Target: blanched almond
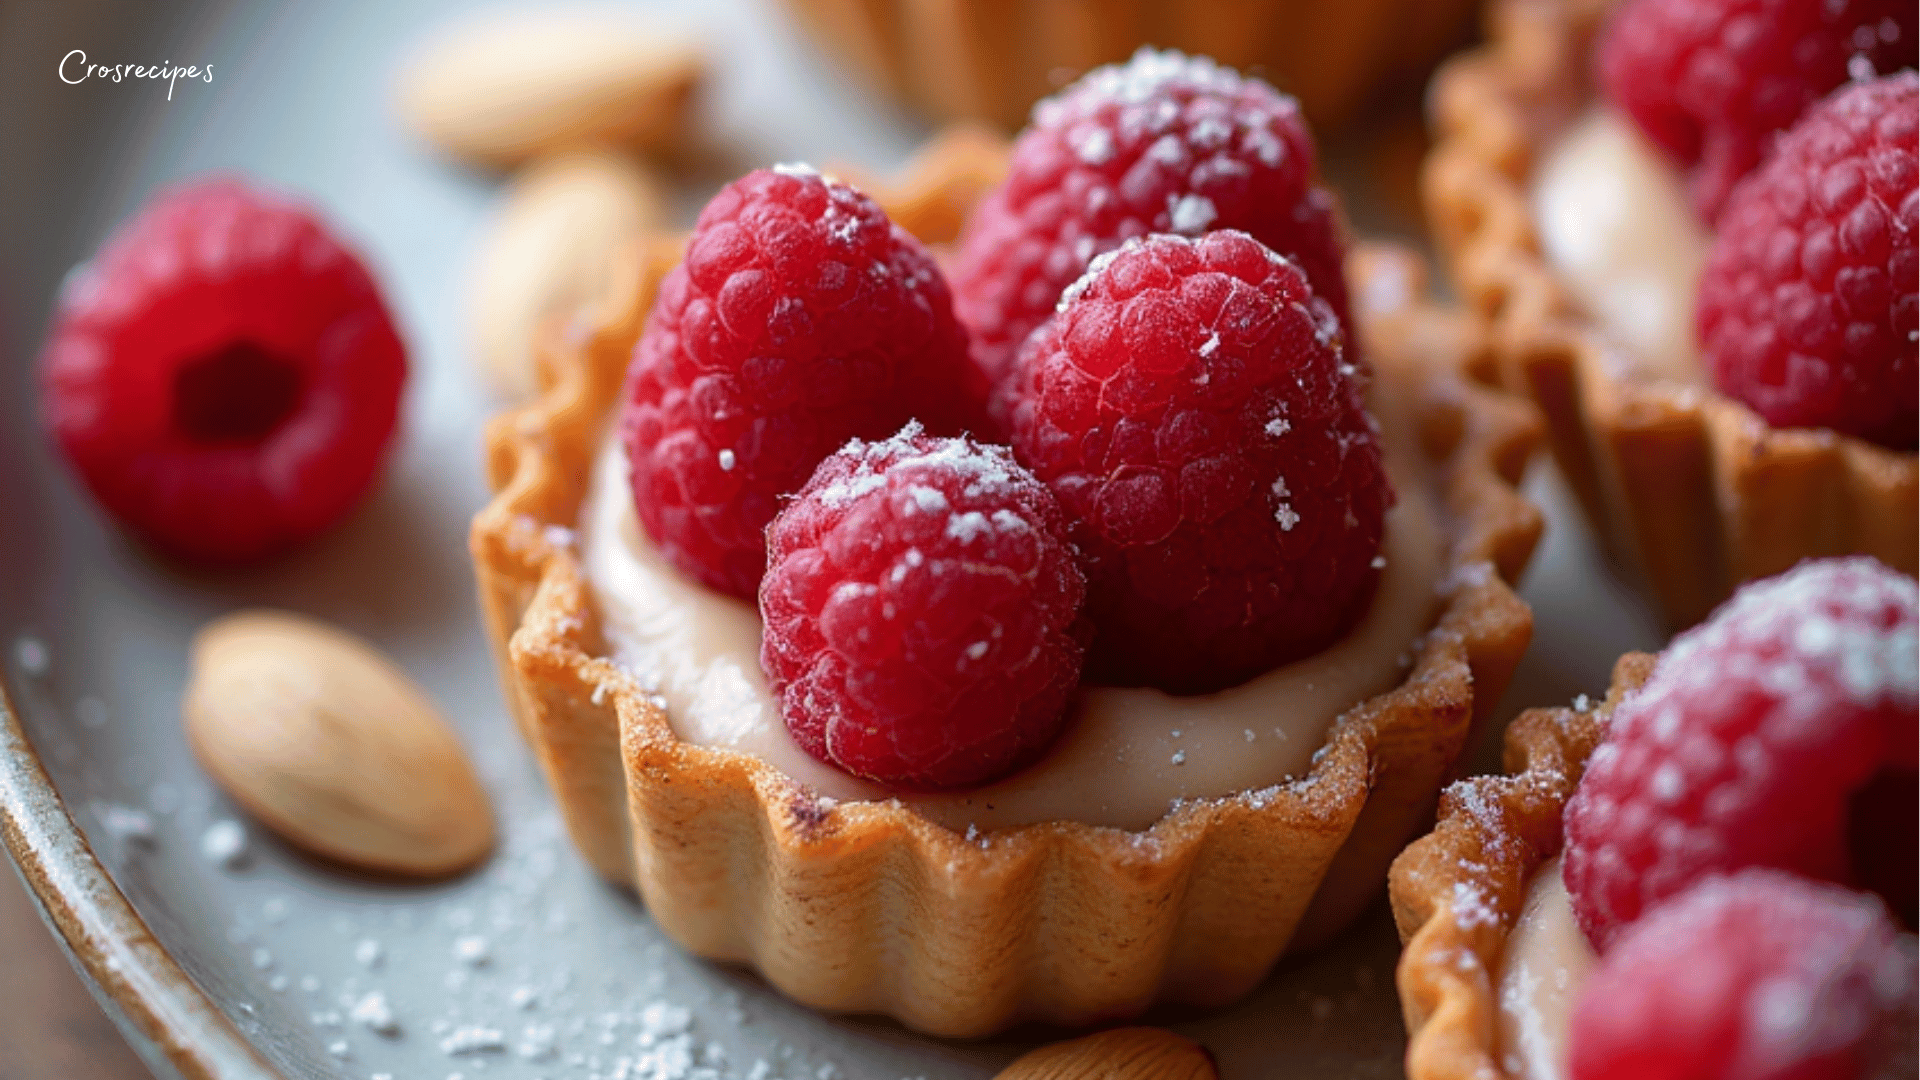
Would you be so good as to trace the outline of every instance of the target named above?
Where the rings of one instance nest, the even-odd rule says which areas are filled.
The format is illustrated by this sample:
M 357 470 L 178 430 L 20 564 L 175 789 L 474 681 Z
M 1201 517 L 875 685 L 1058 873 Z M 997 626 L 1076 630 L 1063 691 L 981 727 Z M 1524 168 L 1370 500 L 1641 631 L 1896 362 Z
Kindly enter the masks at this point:
M 399 105 L 410 126 L 449 153 L 487 165 L 505 166 L 570 145 L 600 142 L 659 149 L 677 142 L 692 95 L 706 68 L 705 55 L 695 40 L 685 34 L 640 26 L 625 18 L 576 14 L 519 14 L 488 17 L 459 27 L 425 47 L 400 76 Z
M 536 331 L 550 317 L 569 316 L 604 295 L 620 258 L 632 258 L 643 234 L 663 221 L 663 198 L 651 174 L 630 155 L 607 149 L 579 149 L 559 153 L 532 163 L 515 177 L 474 266 L 470 307 L 473 346 L 491 385 L 515 401 L 531 397 L 537 390 L 533 353 Z
M 1157 1028 L 1138 1027 L 1111 1030 L 1071 1041 L 1048 1045 L 1022 1056 L 999 1074 L 997 1080 L 1219 1080 L 1212 1057 L 1199 1045 L 1172 1032 Z
M 182 710 L 189 742 L 204 767 L 233 798 L 287 841 L 316 854 L 363 869 L 415 876 L 440 876 L 468 868 L 482 859 L 494 845 L 494 826 L 488 800 L 450 726 L 418 686 L 370 645 L 338 629 L 289 613 L 258 610 L 230 614 L 204 627 L 194 639 L 191 676 Z

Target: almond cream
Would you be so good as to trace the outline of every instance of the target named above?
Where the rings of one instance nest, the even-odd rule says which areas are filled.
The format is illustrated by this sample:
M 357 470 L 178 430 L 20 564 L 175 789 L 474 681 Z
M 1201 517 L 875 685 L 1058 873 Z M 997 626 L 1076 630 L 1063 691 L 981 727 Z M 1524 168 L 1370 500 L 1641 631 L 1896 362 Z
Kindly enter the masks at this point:
M 1499 1008 L 1498 1035 L 1502 1067 L 1510 1080 L 1564 1080 L 1568 1073 L 1568 1033 L 1572 1007 L 1596 959 L 1575 920 L 1556 857 L 1536 871 L 1519 919 L 1508 936 L 1497 978 Z
M 1405 422 L 1377 402 L 1387 466 L 1400 499 L 1387 516 L 1381 581 L 1369 612 L 1346 637 L 1325 651 L 1215 694 L 1177 698 L 1150 689 L 1089 687 L 1078 695 L 1067 731 L 1042 761 L 993 784 L 961 793 L 897 795 L 933 819 L 961 831 L 991 829 L 1047 820 L 1073 820 L 1128 829 L 1146 829 L 1179 800 L 1222 796 L 1269 787 L 1305 775 L 1332 722 L 1349 707 L 1396 685 L 1438 609 L 1446 546 L 1418 449 Z M 633 511 L 625 460 L 616 438 L 609 437 L 598 460 L 579 530 L 584 563 L 614 658 L 662 699 L 676 735 L 695 744 L 733 748 L 757 755 L 829 799 L 886 800 L 896 794 L 822 763 L 799 748 L 787 731 L 759 664 L 760 624 L 755 605 L 712 592 L 677 573 L 649 542 Z
M 1564 283 L 1612 341 L 1621 347 L 1628 371 L 1694 386 L 1703 383 L 1694 324 L 1695 295 L 1712 238 L 1691 207 L 1680 175 L 1642 135 L 1630 119 L 1602 106 L 1589 112 L 1563 135 L 1535 169 L 1531 199 L 1542 248 Z

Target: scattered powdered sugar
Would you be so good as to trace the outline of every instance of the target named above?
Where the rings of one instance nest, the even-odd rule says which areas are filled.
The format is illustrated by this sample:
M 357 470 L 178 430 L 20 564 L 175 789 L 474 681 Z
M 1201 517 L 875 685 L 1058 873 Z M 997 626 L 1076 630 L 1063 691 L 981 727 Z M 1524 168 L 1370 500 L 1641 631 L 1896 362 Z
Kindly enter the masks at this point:
M 142 845 L 151 845 L 155 839 L 155 828 L 152 816 L 144 810 L 109 802 L 92 804 L 94 814 L 108 834 L 120 841 Z
M 354 1004 L 349 1013 L 350 1020 L 385 1038 L 397 1038 L 402 1030 L 384 993 L 376 990 L 367 993 Z
M 221 819 L 213 822 L 202 832 L 199 842 L 199 851 L 204 860 L 222 868 L 230 870 L 242 868 L 249 859 L 247 835 L 244 828 L 239 822 L 229 819 Z
M 1719 680 L 1727 675 L 1728 660 L 1744 669 L 1754 664 L 1752 649 L 1729 649 L 1732 640 L 1781 634 L 1788 619 L 1795 620 L 1788 662 L 1767 662 L 1762 670 L 1738 672 L 1774 692 L 1787 709 L 1802 701 L 1817 702 L 1822 696 L 1795 693 L 1818 670 L 1832 673 L 1841 689 L 1859 705 L 1871 707 L 1890 701 L 1911 701 L 1920 691 L 1920 644 L 1912 613 L 1915 603 L 1911 583 L 1866 556 L 1806 562 L 1785 574 L 1743 587 L 1707 622 L 1677 637 L 1663 654 L 1650 683 L 1671 679 Z M 1885 596 L 1890 586 L 1898 589 L 1902 614 L 1893 630 L 1879 629 L 1879 621 L 1859 615 L 1888 606 Z M 1697 662 L 1702 654 L 1713 659 L 1707 663 Z
M 1217 209 L 1211 200 L 1203 196 L 1189 193 L 1178 197 L 1169 196 L 1169 225 L 1173 232 L 1189 236 L 1201 235 L 1218 218 Z
M 50 653 L 45 645 L 39 638 L 32 635 L 21 635 L 15 640 L 14 647 L 15 660 L 22 671 L 29 676 L 36 677 L 44 676 L 50 668 L 51 660 Z
M 1271 491 L 1279 500 L 1275 513 L 1275 519 L 1284 531 L 1291 531 L 1302 519 L 1287 500 L 1291 493 L 1284 476 L 1276 478 L 1271 487 Z
M 871 472 L 855 474 L 837 481 L 818 491 L 816 497 L 830 507 L 841 507 L 886 486 L 885 476 Z
M 532 1024 L 524 1027 L 514 1049 L 515 1055 L 524 1060 L 536 1062 L 551 1061 L 558 1056 L 558 1034 L 555 1026 L 550 1024 Z
M 1279 437 L 1288 433 L 1291 429 L 1290 421 L 1281 417 L 1275 417 L 1267 422 L 1264 428 L 1264 433 L 1271 437 Z
M 485 937 L 477 935 L 466 935 L 455 940 L 452 950 L 452 954 L 455 960 L 471 967 L 483 966 L 491 961 L 491 945 Z
M 1063 312 L 1080 298 L 1096 279 L 1102 275 L 1120 254 L 1134 249 L 1143 242 L 1136 236 L 1117 248 L 1101 253 L 1089 261 L 1085 270 L 1080 277 L 1063 291 L 1056 305 L 1056 313 Z
M 596 927 L 592 955 L 610 958 L 578 976 L 549 942 L 563 942 L 575 917 L 562 874 L 592 877 L 565 845 L 562 820 L 550 812 L 534 815 L 506 833 L 501 853 L 455 894 L 422 903 L 354 904 L 327 915 L 323 898 L 285 922 L 285 940 L 262 940 L 285 898 L 268 896 L 235 909 L 227 936 L 258 969 L 255 993 L 286 995 L 286 1014 L 306 1016 L 318 1036 L 315 1045 L 342 1059 L 366 1063 L 351 1075 L 520 1080 L 733 1080 L 756 1074 L 767 1080 L 843 1075 L 837 1067 L 762 1028 L 747 1028 L 752 1018 L 741 991 L 691 975 L 697 964 L 635 918 Z M 390 941 L 417 942 L 422 960 L 453 954 L 457 978 L 436 993 L 416 965 L 386 964 L 376 933 Z M 332 929 L 334 970 L 325 983 L 311 974 L 293 978 L 286 969 L 329 954 L 322 944 Z M 441 1069 L 420 1062 L 421 1053 L 444 1060 Z M 252 1014 L 254 1004 L 243 999 L 235 1007 Z M 741 1064 L 729 1065 L 730 1046 Z
M 1463 880 L 1454 882 L 1450 897 L 1450 910 L 1457 925 L 1466 929 L 1496 926 L 1500 921 L 1499 912 L 1488 900 L 1483 890 L 1476 882 Z
M 993 530 L 986 515 L 978 511 L 969 511 L 964 513 L 954 515 L 949 519 L 946 530 L 946 536 L 967 543 Z
M 906 489 L 909 497 L 908 509 L 931 514 L 948 511 L 950 505 L 945 495 L 937 489 L 923 485 L 915 484 Z
M 440 1050 L 449 1056 L 456 1056 L 504 1051 L 507 1047 L 506 1036 L 498 1029 L 476 1024 L 464 1024 L 455 1028 L 439 1041 Z
M 1164 85 L 1177 80 L 1225 94 L 1237 93 L 1243 82 L 1237 73 L 1204 56 L 1189 56 L 1176 50 L 1158 50 L 1142 45 L 1126 63 L 1105 65 L 1090 72 L 1064 94 L 1036 104 L 1034 116 L 1037 122 L 1046 123 L 1042 118 L 1050 107 L 1058 109 L 1060 99 L 1068 95 L 1089 95 L 1126 104 L 1141 104 L 1156 96 Z
M 1112 158 L 1116 149 L 1111 133 L 1104 127 L 1097 124 L 1089 124 L 1076 129 L 1068 137 L 1069 144 L 1078 159 L 1086 164 L 1096 166 L 1104 164 Z

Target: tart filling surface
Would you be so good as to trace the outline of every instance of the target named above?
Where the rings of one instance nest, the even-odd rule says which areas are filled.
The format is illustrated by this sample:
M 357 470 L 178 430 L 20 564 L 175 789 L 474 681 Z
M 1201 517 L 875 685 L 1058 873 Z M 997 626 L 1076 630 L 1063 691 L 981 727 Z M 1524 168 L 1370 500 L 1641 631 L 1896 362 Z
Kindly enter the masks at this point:
M 1404 677 L 1418 637 L 1430 627 L 1443 596 L 1444 540 L 1430 476 L 1391 381 L 1383 380 L 1372 395 L 1400 501 L 1389 513 L 1382 579 L 1367 615 L 1346 637 L 1328 649 L 1217 693 L 1181 698 L 1145 688 L 1084 687 L 1063 738 L 1042 761 L 984 787 L 950 794 L 901 794 L 900 800 L 933 820 L 963 832 L 1060 819 L 1132 829 L 1146 829 L 1182 800 L 1230 795 L 1304 777 L 1333 720 L 1355 703 L 1390 689 Z M 618 440 L 610 437 L 602 448 L 578 530 L 583 564 L 613 657 L 661 699 L 676 736 L 693 743 L 750 752 L 821 795 L 836 800 L 889 799 L 896 793 L 821 762 L 797 746 L 783 723 L 760 663 L 761 625 L 755 606 L 695 584 L 664 561 L 636 519 Z
M 1499 1003 L 1498 1038 L 1501 1062 L 1511 1080 L 1556 1080 L 1563 1075 L 1572 1007 L 1596 958 L 1576 922 L 1556 856 L 1536 870 L 1527 888 L 1526 899 L 1504 948 L 1494 980 Z
M 1690 386 L 1705 386 L 1694 324 L 1694 295 L 1710 242 L 1678 176 L 1626 117 L 1609 108 L 1598 106 L 1561 136 L 1535 170 L 1530 198 L 1544 253 L 1607 337 L 1624 347 L 1610 356 L 1622 374 L 1654 378 Z

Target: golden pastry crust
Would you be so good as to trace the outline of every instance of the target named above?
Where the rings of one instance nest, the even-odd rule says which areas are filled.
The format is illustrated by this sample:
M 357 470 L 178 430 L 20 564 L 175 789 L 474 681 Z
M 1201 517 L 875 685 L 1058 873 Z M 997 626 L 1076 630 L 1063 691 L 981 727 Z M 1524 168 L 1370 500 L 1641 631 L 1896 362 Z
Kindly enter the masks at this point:
M 1492 708 L 1531 636 L 1531 614 L 1509 589 L 1541 531 L 1541 515 L 1513 489 L 1538 438 L 1538 418 L 1524 402 L 1460 378 L 1460 367 L 1485 360 L 1485 344 L 1471 319 L 1429 304 L 1421 265 L 1404 251 L 1365 249 L 1351 260 L 1374 365 L 1410 402 L 1446 517 L 1450 592 L 1403 685 L 1341 716 L 1307 779 L 1237 796 L 1186 803 L 1141 833 L 1058 820 L 966 838 L 895 802 L 824 801 L 756 756 L 679 741 L 658 706 L 609 658 L 570 531 L 654 285 L 677 254 L 678 240 L 650 245 L 618 303 L 579 338 L 549 352 L 547 395 L 490 428 L 490 474 L 498 496 L 475 520 L 471 542 L 488 629 L 519 725 L 538 755 L 576 842 L 600 873 L 638 889 L 658 925 L 695 954 L 753 965 L 790 997 L 824 1010 L 888 1014 L 921 1031 L 979 1037 L 1024 1020 L 1079 1025 L 1125 1017 L 1161 1000 L 1215 1007 L 1248 992 L 1288 947 L 1314 943 L 1340 928 L 1377 891 L 1389 862 L 1425 817 L 1474 724 Z M 900 186 L 869 188 L 900 224 L 934 244 L 952 239 L 964 208 L 1004 169 L 1006 144 L 963 132 L 939 140 Z
M 1612 554 L 1645 583 L 1670 626 L 1678 630 L 1701 620 L 1741 582 L 1780 573 L 1803 558 L 1863 552 L 1911 575 L 1920 561 L 1920 458 L 1824 430 L 1772 428 L 1745 406 L 1714 391 L 1620 377 L 1597 331 L 1545 260 L 1528 204 L 1530 171 L 1552 140 L 1591 99 L 1590 50 L 1610 0 L 1493 0 L 1488 44 L 1447 62 L 1429 94 L 1436 141 L 1422 173 L 1423 197 L 1438 246 L 1461 295 L 1489 322 L 1503 384 L 1533 397 L 1546 416 L 1553 455 Z
M 1145 0 L 788 0 L 788 5 L 824 47 L 869 84 L 945 119 L 986 119 L 1016 130 L 1025 122 L 1031 104 L 1097 65 L 1126 59 L 1139 45 L 1148 44 L 1211 57 L 1228 66 L 1254 71 L 1298 98 L 1317 128 L 1329 131 L 1351 119 L 1384 84 L 1417 74 L 1465 38 L 1475 0 L 1274 0 L 1253 4 L 1198 0 L 1176 3 Z
M 1617 703 L 1650 676 L 1656 657 L 1630 652 L 1616 663 L 1608 696 L 1593 709 L 1529 709 L 1511 724 L 1505 736 L 1504 775 L 1477 777 L 1455 783 L 1442 794 L 1438 822 L 1431 833 L 1412 844 L 1392 864 L 1389 889 L 1395 919 L 1405 946 L 1395 975 L 1410 1038 L 1406 1060 L 1408 1080 L 1507 1080 L 1496 1035 L 1498 1010 L 1497 972 L 1507 938 L 1523 908 L 1533 874 L 1560 851 L 1562 810 L 1573 793 Z M 1455 897 L 1472 896 L 1472 911 L 1463 915 L 1454 909 Z

